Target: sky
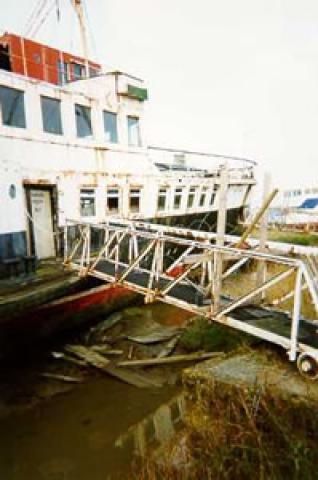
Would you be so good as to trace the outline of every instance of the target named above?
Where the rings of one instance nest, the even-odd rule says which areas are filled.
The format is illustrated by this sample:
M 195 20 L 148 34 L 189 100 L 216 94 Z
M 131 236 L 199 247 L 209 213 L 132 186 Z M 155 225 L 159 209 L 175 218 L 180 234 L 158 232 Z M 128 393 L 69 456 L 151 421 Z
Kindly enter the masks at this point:
M 146 106 L 147 124 L 147 140 L 151 144 L 247 157 L 257 161 L 261 170 L 271 172 L 273 185 L 283 188 L 318 185 L 318 2 L 314 0 L 84 0 L 89 23 L 91 56 L 107 66 L 115 67 L 142 77 L 149 91 L 149 101 Z M 81 53 L 77 22 L 69 0 L 54 0 L 60 3 L 60 22 L 54 10 L 33 38 L 76 53 Z M 0 20 L 0 29 L 24 34 L 29 15 L 39 0 L 0 0 L 3 4 Z

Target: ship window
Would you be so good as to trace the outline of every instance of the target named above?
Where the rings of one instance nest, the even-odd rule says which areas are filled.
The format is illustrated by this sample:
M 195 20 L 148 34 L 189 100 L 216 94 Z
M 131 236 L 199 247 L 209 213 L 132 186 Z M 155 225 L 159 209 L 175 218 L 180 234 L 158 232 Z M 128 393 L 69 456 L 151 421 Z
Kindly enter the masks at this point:
M 4 86 L 0 86 L 0 101 L 2 117 L 2 122 L 4 125 L 16 127 L 21 128 L 26 128 L 25 112 L 24 105 L 24 92 L 16 89 L 10 88 Z
M 131 189 L 130 192 L 130 197 L 129 202 L 130 212 L 134 213 L 138 213 L 140 210 L 140 205 L 141 189 L 139 188 L 135 188 L 137 189 Z
M 217 185 L 214 185 L 213 191 L 212 191 L 210 199 L 210 206 L 212 206 L 213 205 L 215 200 L 216 194 L 218 188 Z
M 199 204 L 200 207 L 203 207 L 205 205 L 206 197 L 207 187 L 205 186 L 203 186 L 201 192 Z
M 61 117 L 60 100 L 55 99 L 47 97 L 41 96 L 41 104 L 42 114 L 43 130 L 46 132 L 59 135 L 63 135 Z
M 58 60 L 58 81 L 59 85 L 63 85 L 67 83 L 69 78 L 68 75 L 68 65 L 67 63 L 60 60 Z
M 78 80 L 84 78 L 85 78 L 85 69 L 84 65 L 79 64 L 75 63 L 73 65 L 73 72 L 74 80 Z
M 157 207 L 159 211 L 161 211 L 165 210 L 166 206 L 167 196 L 167 188 L 160 188 L 159 191 Z
M 140 118 L 136 117 L 128 116 L 128 142 L 130 146 L 141 146 L 140 132 L 139 119 Z
M 191 188 L 190 186 L 189 194 L 188 198 L 187 205 L 188 208 L 192 208 L 194 203 L 195 194 L 196 188 L 197 187 L 193 186 Z
M 182 193 L 182 188 L 176 188 L 174 196 L 174 209 L 179 209 L 181 205 Z
M 91 78 L 94 77 L 98 76 L 99 72 L 97 69 L 90 67 L 89 70 L 89 75 Z
M 88 107 L 82 105 L 76 104 L 75 105 L 76 124 L 77 132 L 77 136 L 80 137 L 87 137 L 92 135 L 91 114 L 91 109 Z
M 106 111 L 103 112 L 104 122 L 104 128 L 106 140 L 108 142 L 117 143 L 118 141 L 117 128 L 117 115 L 114 113 Z
M 80 212 L 81 216 L 85 217 L 90 216 L 95 216 L 95 190 L 93 189 L 81 189 L 80 192 Z
M 11 71 L 11 60 L 10 58 L 9 47 L 4 45 L 0 45 L 0 69 L 6 70 L 7 71 Z
M 117 188 L 108 188 L 107 191 L 107 211 L 111 213 L 118 213 L 119 211 L 119 189 Z

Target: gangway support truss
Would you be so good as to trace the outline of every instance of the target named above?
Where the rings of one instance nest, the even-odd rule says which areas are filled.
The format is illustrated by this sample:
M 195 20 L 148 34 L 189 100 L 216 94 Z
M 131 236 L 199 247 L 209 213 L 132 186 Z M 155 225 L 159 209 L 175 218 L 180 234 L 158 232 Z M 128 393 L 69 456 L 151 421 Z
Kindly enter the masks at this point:
M 286 350 L 290 361 L 297 361 L 300 372 L 312 378 L 318 377 L 318 319 L 318 274 L 316 258 L 311 254 L 309 260 L 260 252 L 255 249 L 246 250 L 229 246 L 217 246 L 214 234 L 139 222 L 112 219 L 102 224 L 81 223 L 68 221 L 64 233 L 64 264 L 84 276 L 89 275 L 115 285 L 120 285 L 145 296 L 146 301 L 161 301 L 181 308 L 212 321 L 220 323 L 281 346 Z M 256 266 L 258 262 L 267 262 L 267 275 L 262 284 L 241 280 L 238 271 L 251 265 Z M 306 321 L 300 316 L 304 290 L 314 308 L 315 318 Z M 273 310 L 273 304 L 278 305 L 292 299 L 289 312 Z M 271 299 L 274 285 L 282 294 L 279 299 Z M 215 265 L 221 256 L 223 269 L 220 273 Z M 221 302 L 217 299 L 220 283 L 222 291 Z M 262 307 L 256 307 L 260 300 L 262 292 Z M 250 318 L 245 312 L 251 312 Z

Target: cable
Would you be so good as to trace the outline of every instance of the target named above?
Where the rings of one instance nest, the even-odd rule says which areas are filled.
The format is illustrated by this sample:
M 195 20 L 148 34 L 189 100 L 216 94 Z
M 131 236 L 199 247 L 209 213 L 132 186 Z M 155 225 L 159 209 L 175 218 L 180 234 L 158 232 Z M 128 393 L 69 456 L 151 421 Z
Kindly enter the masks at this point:
M 40 18 L 39 22 L 34 28 L 32 32 L 30 33 L 31 37 L 34 37 L 38 32 L 41 27 L 51 12 L 53 8 L 55 5 L 55 0 L 52 0 L 47 9 L 43 15 L 42 18 Z M 46 0 L 46 4 L 47 3 L 49 2 Z
M 49 0 L 39 0 L 37 7 L 37 8 L 34 9 L 33 13 L 30 18 L 26 28 L 25 31 L 24 36 L 26 37 L 30 35 L 33 27 L 38 18 L 40 18 L 40 16 L 44 9 L 48 1 Z
M 82 3 L 85 17 L 88 29 L 92 47 L 93 47 L 94 52 L 96 60 L 98 60 L 98 54 L 96 42 L 91 25 L 89 18 L 86 2 L 87 1 L 82 0 Z
M 38 1 L 35 6 L 26 22 L 24 30 L 24 36 L 26 36 L 32 24 L 42 7 L 46 0 L 38 0 Z

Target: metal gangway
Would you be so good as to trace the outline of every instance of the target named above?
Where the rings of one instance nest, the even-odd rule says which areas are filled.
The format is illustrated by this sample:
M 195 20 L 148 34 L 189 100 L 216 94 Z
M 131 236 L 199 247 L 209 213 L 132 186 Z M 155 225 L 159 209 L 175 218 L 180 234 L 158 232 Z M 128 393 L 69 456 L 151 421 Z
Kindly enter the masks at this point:
M 92 276 L 102 280 L 113 286 L 121 286 L 145 296 L 145 302 L 161 301 L 181 308 L 212 321 L 217 322 L 278 345 L 287 351 L 289 360 L 296 362 L 301 373 L 313 379 L 318 377 L 318 259 L 310 250 L 310 255 L 298 257 L 262 252 L 255 246 L 249 250 L 228 244 L 217 246 L 216 234 L 143 222 L 112 219 L 102 224 L 82 223 L 68 220 L 64 230 L 64 265 L 78 272 L 80 276 Z M 314 313 L 310 319 L 305 319 L 301 311 L 310 305 Z

